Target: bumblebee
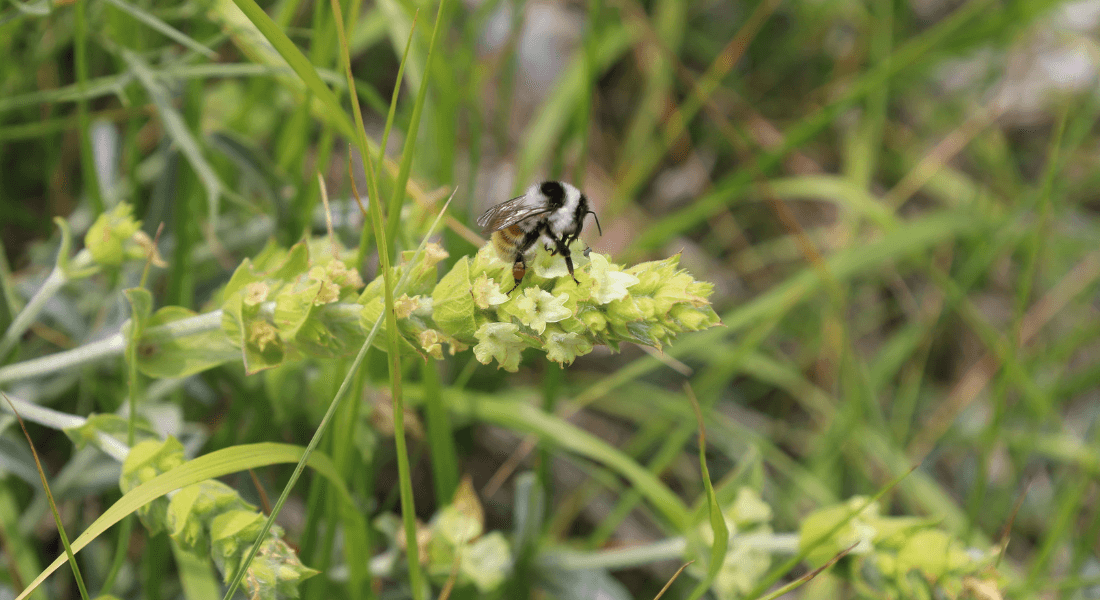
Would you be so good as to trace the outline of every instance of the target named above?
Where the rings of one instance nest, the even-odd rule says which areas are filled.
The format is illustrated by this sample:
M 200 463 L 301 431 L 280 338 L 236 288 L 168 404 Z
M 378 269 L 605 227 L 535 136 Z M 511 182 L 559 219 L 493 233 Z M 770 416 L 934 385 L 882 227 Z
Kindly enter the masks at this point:
M 580 190 L 568 183 L 556 181 L 547 181 L 533 185 L 522 195 L 499 204 L 486 211 L 476 222 L 483 227 L 483 234 L 490 234 L 495 249 L 502 260 L 514 262 L 512 272 L 515 284 L 508 294 L 518 288 L 526 274 L 526 257 L 537 242 L 541 241 L 547 250 L 564 257 L 570 275 L 576 282 L 569 244 L 579 238 L 585 218 L 589 213 L 595 217 L 598 230 L 602 233 L 598 218 L 590 208 L 588 200 Z

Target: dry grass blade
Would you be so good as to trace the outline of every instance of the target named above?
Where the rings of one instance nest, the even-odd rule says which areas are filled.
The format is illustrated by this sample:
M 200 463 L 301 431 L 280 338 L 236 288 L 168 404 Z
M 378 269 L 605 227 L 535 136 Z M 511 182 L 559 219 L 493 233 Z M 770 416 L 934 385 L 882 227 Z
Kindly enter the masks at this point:
M 781 596 L 813 579 L 819 574 L 833 565 L 842 558 L 851 552 L 859 543 L 858 542 L 839 552 L 824 564 L 794 581 L 778 589 L 766 596 L 760 600 L 772 600 Z
M 884 196 L 883 203 L 887 206 L 896 210 L 924 186 L 942 167 L 959 153 L 980 133 L 995 123 L 1007 108 L 1006 103 L 997 101 L 991 106 L 972 115 L 960 126 L 945 137 Z
M 999 368 L 996 354 L 991 349 L 969 368 L 952 389 L 948 397 L 928 419 L 925 427 L 907 448 L 908 456 L 925 456 L 953 423 L 956 417 L 977 398 Z M 1017 343 L 1019 347 L 1026 346 L 1043 327 L 1076 296 L 1085 290 L 1100 277 L 1100 250 L 1088 255 L 1074 266 L 1052 289 L 1032 306 L 1023 317 L 1021 330 Z
M 1013 525 L 1016 517 L 1031 486 L 1030 480 L 1015 502 L 1013 509 L 1008 520 L 1003 527 L 998 543 L 999 549 L 995 566 L 1000 564 L 1007 550 Z
M 317 179 L 324 211 L 327 231 L 332 253 L 334 258 L 338 257 L 338 251 L 334 229 L 331 209 L 327 192 L 327 188 L 321 173 L 317 171 Z
M 670 587 L 678 577 L 687 567 L 695 562 L 694 560 L 686 562 L 678 569 L 666 583 L 654 598 L 654 600 L 659 600 Z

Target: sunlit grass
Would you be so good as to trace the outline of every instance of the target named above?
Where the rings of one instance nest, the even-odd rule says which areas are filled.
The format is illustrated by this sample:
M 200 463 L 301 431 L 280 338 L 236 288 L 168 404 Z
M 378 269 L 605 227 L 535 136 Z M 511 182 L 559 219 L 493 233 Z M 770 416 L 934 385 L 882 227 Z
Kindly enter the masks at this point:
M 21 3 L 0 10 L 0 209 L 5 233 L 0 386 L 31 409 L 27 422 L 90 597 L 201 597 L 200 589 L 225 594 L 226 573 L 126 515 L 184 484 L 215 476 L 281 526 L 303 564 L 320 572 L 296 588 L 307 598 L 465 597 L 655 597 L 689 559 L 662 597 L 769 595 L 784 585 L 806 597 L 909 597 L 915 580 L 958 594 L 965 580 L 955 575 L 869 581 L 864 567 L 884 568 L 860 547 L 815 574 L 800 528 L 817 511 L 877 495 L 882 518 L 923 519 L 967 548 L 994 553 L 975 578 L 1014 598 L 1077 593 L 1094 584 L 1099 530 L 1096 417 L 1100 214 L 1094 196 L 1097 101 L 1067 79 L 1049 84 L 1042 69 L 1096 42 L 1053 0 L 979 1 L 935 9 L 890 1 L 694 3 L 671 0 L 567 3 L 283 2 L 272 8 L 244 0 L 164 7 L 117 0 L 80 0 L 74 5 Z M 563 369 L 529 352 L 516 376 L 479 364 L 468 349 L 450 347 L 437 362 L 398 335 L 405 254 L 441 241 L 440 276 L 476 248 L 472 222 L 482 209 L 550 176 L 580 184 L 601 215 L 603 239 L 586 228 L 584 241 L 627 265 L 683 252 L 680 262 L 696 279 L 713 282 L 722 326 L 685 335 L 651 355 L 626 344 L 617 356 L 598 350 Z M 360 337 L 336 356 L 296 355 L 252 376 L 218 353 L 225 284 L 247 256 L 257 264 L 305 238 L 346 251 L 366 282 L 379 278 L 384 308 L 374 349 Z M 27 444 L 7 411 L 0 418 L 6 474 L 0 490 L 0 585 L 16 593 L 64 563 Z M 191 461 L 122 495 L 118 457 L 77 447 L 57 430 L 114 412 L 127 417 L 113 439 L 128 449 L 151 422 L 181 440 Z M 79 257 L 80 242 L 96 217 L 121 201 L 132 204 L 169 264 L 143 278 L 137 251 L 118 267 Z M 729 565 L 707 532 L 758 496 L 769 518 L 729 525 Z M 158 350 L 198 357 L 182 381 L 138 367 Z M 32 597 L 75 597 L 74 580 L 60 568 Z M 877 551 L 901 561 L 933 557 L 878 541 Z M 496 571 L 478 562 L 503 544 L 509 568 Z M 847 519 L 822 538 L 839 557 Z M 164 555 L 144 564 L 132 551 L 143 545 Z M 204 341 L 178 347 L 175 326 Z M 440 234 L 428 232 L 454 191 Z M 327 191 L 334 238 L 329 239 L 321 197 Z M 698 395 L 698 420 L 683 384 Z M 321 477 L 298 478 L 307 462 Z

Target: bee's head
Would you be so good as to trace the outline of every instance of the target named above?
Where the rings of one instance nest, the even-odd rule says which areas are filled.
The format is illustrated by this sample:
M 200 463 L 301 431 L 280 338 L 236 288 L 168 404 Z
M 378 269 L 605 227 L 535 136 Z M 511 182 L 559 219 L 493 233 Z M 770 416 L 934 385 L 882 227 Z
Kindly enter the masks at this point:
M 566 203 L 566 190 L 561 182 L 553 181 L 545 181 L 539 185 L 539 191 L 545 198 L 550 208 L 555 209 L 561 208 Z

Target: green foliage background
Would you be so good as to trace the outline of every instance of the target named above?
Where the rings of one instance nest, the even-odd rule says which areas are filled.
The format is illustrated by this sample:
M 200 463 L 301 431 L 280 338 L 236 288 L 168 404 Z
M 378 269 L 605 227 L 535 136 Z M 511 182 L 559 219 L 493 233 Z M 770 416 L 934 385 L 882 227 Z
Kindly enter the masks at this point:
M 1039 0 L 946 2 L 591 0 L 580 2 L 353 0 L 326 2 L 39 0 L 0 6 L 0 330 L 0 384 L 24 416 L 91 595 L 154 598 L 221 596 L 234 574 L 257 597 L 450 597 L 654 598 L 684 562 L 696 559 L 662 597 L 762 597 L 789 583 L 798 597 L 1092 597 L 1099 583 L 1100 207 L 1096 194 L 1097 26 L 1080 3 Z M 547 177 L 572 181 L 593 201 L 605 235 L 588 226 L 583 240 L 625 266 L 680 254 L 679 267 L 715 287 L 709 299 L 723 325 L 683 335 L 657 353 L 624 343 L 617 355 L 600 348 L 564 368 L 529 350 L 515 375 L 481 363 L 464 348 L 429 361 L 385 322 L 371 348 L 367 326 L 402 301 L 401 265 L 429 239 L 446 249 L 439 277 L 480 248 L 471 224 L 482 210 Z M 371 319 L 324 323 L 332 352 L 252 356 L 271 368 L 249 376 L 220 316 L 230 278 L 255 264 L 274 268 L 304 238 L 315 261 L 338 255 L 373 286 Z M 0 594 L 20 592 L 63 551 L 25 439 L 6 405 L 0 421 Z M 78 588 L 65 566 L 31 597 L 75 597 Z M 254 571 L 235 568 L 261 538 Z M 349 171 L 371 214 L 355 203 Z M 146 261 L 154 238 L 162 260 Z

